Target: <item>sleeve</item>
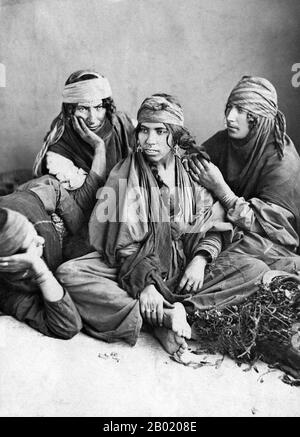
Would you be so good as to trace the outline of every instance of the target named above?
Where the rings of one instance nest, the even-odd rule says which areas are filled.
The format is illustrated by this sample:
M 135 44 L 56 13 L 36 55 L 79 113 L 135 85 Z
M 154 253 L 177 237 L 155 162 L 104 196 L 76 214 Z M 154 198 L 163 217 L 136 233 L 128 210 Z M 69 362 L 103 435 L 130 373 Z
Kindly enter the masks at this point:
M 221 233 L 217 232 L 209 232 L 205 235 L 207 236 L 201 240 L 198 245 L 195 249 L 193 255 L 192 253 L 192 257 L 195 257 L 197 255 L 202 254 L 206 257 L 208 262 L 212 262 L 213 261 L 217 258 L 220 253 L 222 249 L 222 240 Z
M 71 190 L 75 190 L 79 188 L 83 185 L 86 178 L 87 174 L 84 170 L 75 166 L 73 162 L 69 159 L 57 153 L 49 151 L 46 155 L 46 166 L 49 173 L 50 174 L 56 177 L 57 180 L 62 184 L 65 189 Z
M 241 197 L 236 197 L 236 199 L 224 204 L 224 205 L 227 210 L 227 218 L 234 224 L 243 230 L 256 233 L 260 235 L 268 237 L 272 241 L 278 244 L 289 247 L 293 252 L 299 245 L 299 237 L 296 231 L 295 219 L 292 213 L 286 209 L 276 204 L 262 200 L 257 198 L 253 198 L 248 201 Z
M 71 160 L 53 152 L 48 152 L 46 156 L 46 163 L 49 173 L 55 176 L 55 177 L 59 182 L 62 188 L 67 191 L 81 209 L 86 215 L 90 215 L 94 206 L 95 207 L 97 190 L 104 185 L 105 181 L 104 179 L 91 170 L 88 175 L 84 170 L 75 166 Z
M 38 293 L 29 293 L 10 290 L 6 289 L 0 283 L 0 308 L 3 313 L 14 317 L 18 320 L 27 324 L 45 335 L 62 339 L 70 339 L 81 330 L 82 324 L 80 316 L 69 294 L 65 292 L 63 297 L 60 301 L 52 302 L 47 301 Z
M 101 177 L 91 170 L 87 176 L 83 185 L 78 189 L 74 191 L 69 191 L 70 195 L 81 209 L 85 211 L 85 215 L 91 216 L 90 215 L 96 203 L 97 197 L 96 199 L 97 192 L 100 187 L 104 186 L 105 180 Z
M 242 229 L 258 233 L 262 230 L 260 226 L 250 202 L 246 201 L 243 197 L 234 196 L 229 199 L 222 199 L 221 202 L 225 208 L 227 212 L 227 218 L 233 223 Z

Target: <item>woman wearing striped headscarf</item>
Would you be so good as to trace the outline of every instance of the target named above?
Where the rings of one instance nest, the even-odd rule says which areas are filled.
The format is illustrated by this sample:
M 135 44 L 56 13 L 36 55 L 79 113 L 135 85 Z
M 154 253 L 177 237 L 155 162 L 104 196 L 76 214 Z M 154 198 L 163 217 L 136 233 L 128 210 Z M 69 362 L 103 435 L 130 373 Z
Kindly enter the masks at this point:
M 299 245 L 300 231 L 300 159 L 293 143 L 286 133 L 285 117 L 279 110 L 277 104 L 277 94 L 275 88 L 267 79 L 259 77 L 244 76 L 233 89 L 228 99 L 225 112 L 227 129 L 219 132 L 205 142 L 202 147 L 210 156 L 212 163 L 194 156 L 189 161 L 189 171 L 193 178 L 213 192 L 223 205 L 227 213 L 227 217 L 236 227 L 236 240 L 229 250 L 231 254 L 245 254 L 263 261 L 272 270 L 283 270 L 289 272 L 300 269 Z

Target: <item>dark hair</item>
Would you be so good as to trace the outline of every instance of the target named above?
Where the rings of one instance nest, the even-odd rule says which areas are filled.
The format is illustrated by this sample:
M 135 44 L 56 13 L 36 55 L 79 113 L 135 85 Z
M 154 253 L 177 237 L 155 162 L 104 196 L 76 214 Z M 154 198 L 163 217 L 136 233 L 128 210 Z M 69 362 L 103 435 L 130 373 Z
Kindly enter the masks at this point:
M 98 78 L 99 76 L 104 77 L 104 76 L 96 72 L 91 71 L 87 70 L 77 70 L 70 75 L 66 81 L 65 85 L 82 81 Z M 114 101 L 111 96 L 102 100 L 102 104 L 106 111 L 106 115 L 111 123 L 113 115 L 116 111 L 116 107 Z M 63 111 L 67 117 L 75 113 L 76 108 L 76 104 L 63 103 Z
M 186 128 L 176 125 L 168 123 L 164 123 L 167 129 L 172 136 L 174 145 L 175 143 L 181 148 L 185 150 L 194 149 L 196 143 L 195 139 Z M 182 107 L 177 98 L 171 95 L 164 93 L 157 93 L 152 95 L 155 97 L 162 97 L 171 103 L 175 104 L 181 108 Z M 140 122 L 136 127 L 135 132 L 136 140 L 138 140 L 138 135 L 140 131 L 141 127 Z M 167 141 L 170 147 L 173 147 L 169 142 L 169 135 Z M 140 109 L 144 103 L 147 99 L 142 102 Z

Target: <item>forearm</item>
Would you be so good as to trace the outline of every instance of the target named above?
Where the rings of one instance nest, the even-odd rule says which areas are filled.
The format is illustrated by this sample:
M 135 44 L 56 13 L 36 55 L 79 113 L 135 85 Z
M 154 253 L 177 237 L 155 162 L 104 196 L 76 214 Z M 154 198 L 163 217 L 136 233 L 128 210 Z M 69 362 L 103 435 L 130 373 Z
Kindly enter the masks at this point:
M 201 240 L 196 248 L 195 248 L 193 256 L 201 255 L 205 257 L 208 263 L 216 259 L 220 253 L 222 249 L 222 237 L 220 233 L 218 232 L 209 232 L 205 235 L 207 236 Z
M 225 196 L 220 200 L 223 206 L 227 213 L 227 217 L 232 223 L 236 225 L 242 229 L 254 232 L 261 232 L 261 226 L 257 220 L 255 212 L 251 205 L 251 203 L 247 201 L 242 197 L 238 197 L 232 192 Z
M 96 201 L 96 195 L 99 188 L 105 184 L 105 178 L 103 178 L 97 174 L 92 170 L 91 170 L 85 180 L 84 184 L 78 189 L 73 191 L 69 191 L 70 196 L 71 196 L 84 214 L 87 217 L 87 219 L 95 205 Z
M 24 292 L 21 287 L 17 290 L 8 283 L 0 283 L 0 309 L 3 313 L 14 317 L 21 322 L 23 322 L 45 335 L 58 338 L 67 339 L 71 338 L 81 330 L 82 326 L 81 318 L 75 306 L 68 293 L 66 291 L 60 300 L 56 301 L 47 301 L 37 287 L 33 282 L 29 292 L 28 286 L 24 286 Z
M 104 143 L 100 143 L 100 145 L 95 147 L 95 152 L 91 168 L 92 171 L 97 174 L 100 178 L 105 179 L 106 173 L 106 153 Z
M 36 284 L 37 284 L 41 292 L 44 299 L 49 302 L 54 302 L 58 301 L 62 299 L 64 295 L 64 291 L 62 287 L 56 279 L 51 271 L 50 271 L 45 263 L 42 259 L 38 259 L 33 262 L 32 267 Z
M 95 145 L 95 152 L 90 172 L 86 178 L 84 183 L 82 187 L 71 193 L 79 206 L 83 211 L 88 211 L 90 215 L 96 201 L 96 195 L 99 188 L 104 185 L 106 177 L 106 155 L 104 142 L 103 141 L 98 144 L 100 145 Z

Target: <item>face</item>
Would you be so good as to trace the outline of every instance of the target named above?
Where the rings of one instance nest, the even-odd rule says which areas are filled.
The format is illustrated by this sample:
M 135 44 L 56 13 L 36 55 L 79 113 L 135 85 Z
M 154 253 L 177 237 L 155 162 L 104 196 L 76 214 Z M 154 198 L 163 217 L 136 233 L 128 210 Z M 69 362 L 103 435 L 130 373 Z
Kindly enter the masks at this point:
M 96 132 L 102 125 L 104 121 L 106 114 L 106 110 L 107 109 L 102 106 L 102 100 L 101 103 L 95 106 L 84 104 L 78 103 L 75 110 L 74 115 L 83 119 L 88 127 L 91 131 Z
M 141 123 L 140 130 L 138 136 L 139 143 L 145 156 L 146 156 L 149 161 L 157 163 L 164 160 L 171 154 L 171 150 L 168 144 L 168 140 L 170 145 L 172 144 L 172 139 L 171 135 L 163 123 L 147 123 Z
M 247 117 L 247 112 L 238 106 L 229 104 L 231 105 L 227 105 L 225 113 L 227 128 L 228 134 L 230 138 L 237 139 L 242 139 L 246 138 L 250 131 L 248 118 Z
M 17 252 L 11 255 L 11 260 L 16 256 L 25 255 L 25 259 L 21 260 L 20 258 L 15 258 L 15 263 L 14 267 L 10 271 L 6 272 L 7 275 L 12 277 L 13 280 L 18 280 L 28 278 L 31 274 L 30 269 L 26 268 L 24 265 L 25 260 L 31 259 L 34 257 L 42 257 L 43 253 L 43 249 L 45 241 L 44 238 L 38 235 L 33 225 L 28 222 L 27 233 L 20 247 Z

